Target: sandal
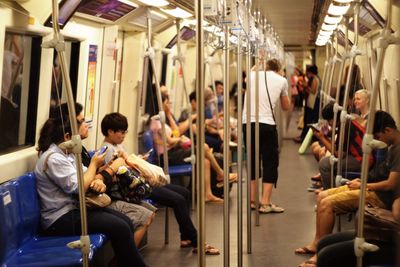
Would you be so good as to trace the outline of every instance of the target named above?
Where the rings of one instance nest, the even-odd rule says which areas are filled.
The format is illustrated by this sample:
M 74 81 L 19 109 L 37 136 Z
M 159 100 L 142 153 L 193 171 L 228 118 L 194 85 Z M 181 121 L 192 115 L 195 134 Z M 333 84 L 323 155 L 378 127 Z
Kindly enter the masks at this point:
M 237 182 L 237 174 L 235 173 L 230 173 L 229 176 L 229 183 L 232 183 Z M 217 188 L 222 188 L 224 185 L 224 181 L 222 180 L 223 181 L 219 181 L 216 185 Z
M 299 254 L 304 255 L 310 254 L 312 255 L 316 254 L 316 251 L 311 250 L 311 249 L 306 246 L 303 247 L 295 249 L 295 254 Z
M 219 255 L 220 253 L 219 249 L 216 248 L 208 244 L 206 244 L 205 247 L 205 255 Z M 196 254 L 198 251 L 197 247 L 193 248 L 192 252 Z
M 315 267 L 317 266 L 317 262 L 314 260 L 308 260 L 299 265 L 299 267 Z
M 224 202 L 224 200 L 220 198 L 214 198 L 216 199 L 205 200 L 205 203 L 212 204 L 223 204 Z

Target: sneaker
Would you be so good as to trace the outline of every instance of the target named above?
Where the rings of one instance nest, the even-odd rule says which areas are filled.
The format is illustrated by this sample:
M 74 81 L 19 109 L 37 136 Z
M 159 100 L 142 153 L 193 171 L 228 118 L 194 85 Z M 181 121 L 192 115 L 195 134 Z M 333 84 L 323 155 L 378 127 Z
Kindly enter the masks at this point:
M 280 213 L 284 212 L 284 208 L 278 206 L 273 204 L 261 204 L 259 210 L 260 213 L 265 213 L 263 214 L 270 213 Z

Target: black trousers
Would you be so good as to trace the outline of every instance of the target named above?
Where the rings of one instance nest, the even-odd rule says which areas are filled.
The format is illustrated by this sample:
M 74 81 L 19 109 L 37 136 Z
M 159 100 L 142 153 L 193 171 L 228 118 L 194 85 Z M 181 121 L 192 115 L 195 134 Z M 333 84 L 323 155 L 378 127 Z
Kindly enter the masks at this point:
M 318 257 L 318 267 L 334 267 L 339 266 L 348 267 L 352 267 L 356 266 L 356 257 L 354 253 L 354 245 L 355 231 L 347 231 L 329 235 L 323 238 L 319 241 L 317 249 Z M 366 264 L 371 265 L 393 265 L 397 256 L 396 244 L 391 242 L 371 241 L 372 244 L 378 245 L 380 249 L 375 252 L 364 253 L 363 263 L 365 267 Z
M 87 209 L 87 220 L 88 232 L 89 234 L 102 233 L 106 235 L 111 241 L 113 249 L 117 259 L 118 266 L 125 267 L 137 266 L 142 267 L 146 266 L 134 243 L 133 234 L 133 226 L 131 221 L 126 215 L 110 209 L 99 209 L 91 210 Z M 61 217 L 43 232 L 47 235 L 57 236 L 81 235 L 81 219 L 79 210 L 72 210 Z
M 278 177 L 279 156 L 278 147 L 278 136 L 276 126 L 262 123 L 260 123 L 259 142 L 259 146 L 260 160 L 262 160 L 263 176 L 263 183 L 272 183 L 276 185 Z M 254 181 L 255 177 L 255 123 L 251 123 L 251 150 L 252 152 L 251 157 L 252 161 L 251 178 Z M 243 126 L 244 140 L 246 140 L 246 126 L 244 123 Z
M 190 217 L 190 192 L 184 187 L 178 185 L 172 184 L 166 184 L 168 185 L 153 188 L 152 192 L 148 198 L 162 205 L 172 208 L 174 212 L 179 228 L 181 236 L 181 240 L 190 240 L 195 247 L 197 243 L 197 231 Z

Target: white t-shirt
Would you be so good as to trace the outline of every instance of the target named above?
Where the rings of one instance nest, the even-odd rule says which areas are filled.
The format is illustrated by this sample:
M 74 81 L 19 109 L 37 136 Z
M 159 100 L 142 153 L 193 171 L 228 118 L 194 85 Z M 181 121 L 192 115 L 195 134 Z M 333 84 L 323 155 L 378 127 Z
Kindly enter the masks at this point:
M 271 101 L 272 107 L 274 110 L 278 100 L 279 100 L 281 96 L 288 96 L 288 83 L 286 79 L 278 74 L 272 71 L 266 71 L 267 80 L 267 84 Z M 259 122 L 264 124 L 275 125 L 271 110 L 267 92 L 265 82 L 265 71 L 259 71 Z M 255 90 L 256 86 L 256 72 L 252 71 L 250 74 L 251 88 L 251 122 L 256 122 L 256 113 L 255 109 L 256 105 L 256 94 Z M 247 97 L 247 92 L 245 96 L 243 112 L 243 124 L 246 123 L 247 109 L 246 105 Z

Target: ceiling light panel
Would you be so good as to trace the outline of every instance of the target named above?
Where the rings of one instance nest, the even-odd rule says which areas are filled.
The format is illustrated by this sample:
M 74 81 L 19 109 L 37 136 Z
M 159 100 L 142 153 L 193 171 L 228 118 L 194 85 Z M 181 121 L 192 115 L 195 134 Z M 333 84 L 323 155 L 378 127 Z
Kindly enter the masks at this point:
M 174 8 L 176 9 L 165 9 L 161 8 L 162 11 L 171 16 L 178 18 L 182 18 L 184 19 L 192 17 L 192 14 L 178 7 Z
M 169 2 L 165 0 L 137 0 L 140 2 L 146 5 L 151 6 L 157 7 L 161 7 L 169 5 Z
M 350 6 L 351 5 L 335 5 L 332 3 L 331 3 L 328 9 L 328 14 L 336 16 L 340 16 L 346 14 Z

